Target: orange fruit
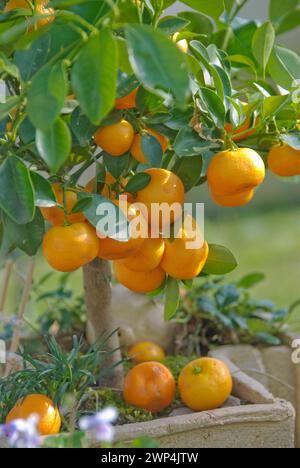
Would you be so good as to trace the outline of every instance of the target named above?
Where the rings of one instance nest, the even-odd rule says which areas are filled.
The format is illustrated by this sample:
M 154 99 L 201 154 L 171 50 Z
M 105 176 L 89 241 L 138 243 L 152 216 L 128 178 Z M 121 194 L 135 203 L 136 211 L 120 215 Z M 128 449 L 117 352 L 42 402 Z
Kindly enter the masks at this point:
M 78 223 L 68 226 L 57 226 L 53 227 L 45 234 L 43 242 L 43 253 L 50 266 L 56 270 L 63 272 L 72 272 L 94 260 L 97 256 L 99 248 L 99 240 L 93 227 L 87 223 Z
M 208 168 L 207 175 L 208 185 L 214 200 L 219 204 L 223 206 L 240 206 L 249 202 L 253 195 L 253 190 L 262 183 L 265 177 L 265 166 L 263 161 L 259 154 L 252 149 L 244 148 L 240 148 L 236 150 L 229 150 L 218 153 L 212 159 Z
M 176 391 L 176 385 L 174 377 L 168 368 L 162 364 L 157 362 L 145 362 L 134 367 L 126 376 L 124 384 L 124 398 L 126 403 L 146 410 L 155 413 L 162 411 L 173 403 Z
M 133 254 L 142 246 L 145 241 L 144 233 L 147 233 L 147 228 L 146 223 L 142 216 L 140 216 L 134 205 L 126 204 L 127 208 L 126 207 L 125 212 L 123 206 L 121 208 L 127 217 L 130 222 L 135 221 L 133 220 L 141 221 L 141 230 L 143 235 L 139 235 L 138 237 L 132 236 L 126 241 L 120 241 L 109 237 L 101 238 L 99 241 L 99 245 L 98 256 L 103 259 L 108 260 L 116 260 L 123 259 Z M 119 205 L 119 203 L 116 199 L 115 204 Z
M 153 270 L 144 272 L 135 272 L 127 268 L 124 264 L 124 260 L 114 261 L 114 271 L 117 281 L 128 289 L 132 291 L 140 294 L 144 294 L 149 293 L 161 287 L 166 279 L 166 275 L 164 271 L 159 267 Z
M 132 92 L 125 96 L 120 98 L 117 98 L 115 104 L 115 108 L 121 110 L 125 109 L 129 109 L 136 108 L 136 99 L 138 91 L 138 88 L 132 91 Z
M 230 123 L 226 123 L 224 127 L 227 133 L 232 133 L 232 140 L 235 142 L 240 141 L 249 137 L 255 133 L 256 132 L 256 128 L 255 127 L 251 128 L 251 119 L 248 117 L 245 121 L 241 126 L 241 127 L 234 131 L 234 126 Z M 257 120 L 255 125 L 259 124 L 258 123 L 258 118 Z M 248 128 L 250 130 L 247 132 Z
M 51 8 L 46 8 L 46 5 L 50 2 L 47 0 L 37 0 L 37 4 L 35 7 L 35 13 L 39 15 L 51 15 L 51 16 L 38 20 L 36 24 L 37 28 L 40 28 L 47 25 L 55 19 L 54 14 L 54 10 Z M 5 5 L 4 12 L 9 12 L 15 9 L 31 9 L 30 4 L 25 0 L 9 0 L 7 4 Z M 29 30 L 31 31 L 32 29 L 30 26 Z
M 145 164 L 149 163 L 144 154 L 142 147 L 142 138 L 143 134 L 148 134 L 154 137 L 158 140 L 161 145 L 164 154 L 168 148 L 169 141 L 168 140 L 164 135 L 160 134 L 154 130 L 149 128 L 148 127 L 145 131 L 139 134 L 135 134 L 132 147 L 131 148 L 131 153 L 135 160 L 139 161 L 141 163 Z
M 66 221 L 71 224 L 74 223 L 82 222 L 86 219 L 82 212 L 80 213 L 71 214 L 72 210 L 78 201 L 77 194 L 70 190 L 66 190 L 66 206 L 67 216 Z M 55 226 L 61 226 L 65 223 L 64 209 L 59 207 L 52 207 L 50 208 L 41 208 L 42 215 L 46 221 Z M 58 204 L 63 206 L 64 202 L 64 193 L 63 189 L 61 185 L 55 182 L 52 187 Z
M 109 154 L 113 156 L 121 156 L 128 152 L 132 145 L 134 137 L 134 130 L 131 124 L 127 120 L 124 120 L 112 125 L 100 127 L 96 133 L 94 137 L 96 144 Z
M 192 222 L 192 229 L 187 228 L 183 225 L 176 234 L 176 239 L 165 239 L 165 252 L 161 264 L 161 268 L 169 275 L 174 278 L 181 280 L 187 280 L 192 279 L 198 276 L 204 267 L 208 257 L 209 249 L 207 242 L 203 242 L 199 227 L 194 219 Z M 193 246 L 192 244 L 198 240 L 199 247 Z
M 129 256 L 124 260 L 124 265 L 132 271 L 141 272 L 150 271 L 156 269 L 160 264 L 162 260 L 165 249 L 165 242 L 163 239 L 147 238 L 144 242 L 139 249 Z
M 200 358 L 191 362 L 181 371 L 178 383 L 180 396 L 184 404 L 195 411 L 204 411 L 216 409 L 220 407 L 224 404 L 231 394 L 233 385 L 231 374 L 227 366 L 221 361 L 211 358 Z
M 134 345 L 129 349 L 128 353 L 129 357 L 135 364 L 139 364 L 144 362 L 148 362 L 152 361 L 159 362 L 163 361 L 165 358 L 165 353 L 162 347 L 152 342 L 139 342 Z
M 58 434 L 60 432 L 61 424 L 61 417 L 58 409 L 50 399 L 44 395 L 36 394 L 32 394 L 19 401 L 12 410 L 11 410 L 6 419 L 6 424 L 7 424 L 17 419 L 28 419 L 32 414 L 36 414 L 39 418 L 38 429 L 41 435 L 45 436 Z
M 216 193 L 212 192 L 211 193 L 212 199 L 218 204 L 225 207 L 230 207 L 232 208 L 242 206 L 247 204 L 250 203 L 254 196 L 254 190 L 249 190 L 240 194 L 232 195 L 217 195 Z
M 182 215 L 182 210 L 185 198 L 185 191 L 184 186 L 180 178 L 175 174 L 165 169 L 154 168 L 144 171 L 151 176 L 151 180 L 147 187 L 137 193 L 136 202 L 143 205 L 141 209 L 149 224 L 155 226 L 162 227 L 173 222 Z M 163 208 L 166 207 L 169 215 L 165 219 L 160 208 Z
M 293 148 L 287 145 L 283 145 L 279 146 L 276 146 L 271 149 L 268 156 L 268 166 L 271 171 L 275 174 L 282 177 L 288 177 L 295 176 L 300 174 L 300 151 Z
M 173 35 L 172 39 L 175 44 L 176 42 L 176 45 L 180 51 L 181 50 L 184 53 L 188 53 L 189 47 L 188 41 L 186 39 L 182 39 L 177 41 L 178 36 L 179 38 L 180 32 L 177 32 Z

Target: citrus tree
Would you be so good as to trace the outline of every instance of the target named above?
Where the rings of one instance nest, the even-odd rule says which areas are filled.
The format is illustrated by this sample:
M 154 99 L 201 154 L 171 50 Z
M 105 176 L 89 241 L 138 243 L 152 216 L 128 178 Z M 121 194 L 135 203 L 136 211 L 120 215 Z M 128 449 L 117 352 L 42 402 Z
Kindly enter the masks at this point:
M 278 176 L 292 177 L 300 174 L 299 97 L 300 59 L 296 53 L 277 44 L 276 36 L 297 26 L 299 17 L 298 0 L 291 1 L 284 5 L 278 0 L 270 0 L 270 20 L 263 24 L 241 20 L 238 16 L 246 1 L 230 0 L 186 0 L 181 3 L 193 8 L 174 16 L 164 13 L 174 0 L 35 0 L 1 0 L 0 33 L 0 74 L 3 94 L 0 106 L 0 195 L 2 254 L 7 255 L 17 248 L 33 257 L 43 244 L 44 257 L 55 270 L 67 272 L 83 267 L 90 335 L 95 339 L 105 331 L 111 333 L 116 327 L 110 313 L 110 261 L 114 261 L 115 275 L 121 284 L 138 293 L 166 294 L 166 320 L 172 319 L 177 307 L 181 283 L 190 288 L 193 279 L 199 275 L 222 274 L 232 271 L 238 265 L 233 255 L 224 247 L 204 241 L 199 248 L 187 249 L 187 242 L 190 237 L 184 226 L 180 226 L 182 236 L 164 235 L 165 226 L 161 218 L 156 225 L 151 217 L 145 222 L 146 229 L 156 227 L 156 238 L 127 237 L 121 241 L 112 233 L 100 238 L 96 234 L 102 204 L 108 204 L 115 215 L 115 225 L 126 227 L 138 216 L 135 201 L 149 209 L 153 203 L 183 204 L 186 192 L 207 182 L 214 201 L 224 207 L 242 206 L 251 201 L 258 186 L 263 182 L 267 165 Z M 111 350 L 118 348 L 117 335 L 112 333 L 109 342 Z M 120 195 L 127 195 L 125 209 L 119 202 Z M 119 360 L 118 352 L 111 353 L 111 364 Z M 178 217 L 174 212 L 169 219 L 169 228 Z M 88 172 L 91 180 L 87 184 L 84 178 Z

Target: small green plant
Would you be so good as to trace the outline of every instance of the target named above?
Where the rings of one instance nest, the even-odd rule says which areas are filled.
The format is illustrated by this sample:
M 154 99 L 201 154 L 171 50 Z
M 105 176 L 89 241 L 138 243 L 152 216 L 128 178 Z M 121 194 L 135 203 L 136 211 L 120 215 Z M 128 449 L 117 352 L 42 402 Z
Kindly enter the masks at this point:
M 244 277 L 239 281 L 224 284 L 224 277 L 207 277 L 199 279 L 194 284 L 192 289 L 188 290 L 182 299 L 178 312 L 175 319 L 179 325 L 177 338 L 178 352 L 207 354 L 208 350 L 219 345 L 245 343 L 252 344 L 277 345 L 281 344 L 282 332 L 291 330 L 300 331 L 300 317 L 297 309 L 299 301 L 286 308 L 279 308 L 272 302 L 268 300 L 259 300 L 252 297 L 251 289 L 266 278 L 262 273 L 253 273 Z
M 18 400 L 30 394 L 37 393 L 48 395 L 66 416 L 64 422 L 67 429 L 74 425 L 80 412 L 81 405 L 87 396 L 91 387 L 95 386 L 100 379 L 113 369 L 103 365 L 109 353 L 105 349 L 110 336 L 100 338 L 98 343 L 90 348 L 86 354 L 82 352 L 82 341 L 74 337 L 72 350 L 68 353 L 59 345 L 54 337 L 45 337 L 48 352 L 36 358 L 32 357 L 26 353 L 20 354 L 24 362 L 24 369 L 0 380 L 0 423 L 4 422 L 8 413 Z

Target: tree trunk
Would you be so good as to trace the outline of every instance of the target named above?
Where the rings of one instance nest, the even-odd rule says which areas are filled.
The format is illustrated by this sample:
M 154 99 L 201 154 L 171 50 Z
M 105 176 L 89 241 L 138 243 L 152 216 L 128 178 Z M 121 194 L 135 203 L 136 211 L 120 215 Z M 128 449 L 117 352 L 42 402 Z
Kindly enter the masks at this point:
M 117 329 L 117 325 L 111 312 L 111 297 L 112 293 L 111 286 L 111 274 L 109 262 L 102 260 L 98 258 L 83 268 L 84 276 L 85 299 L 86 303 L 88 324 L 88 328 L 87 332 L 89 341 L 94 344 L 102 335 L 108 335 L 115 331 L 107 343 L 106 348 L 108 352 L 116 349 L 116 351 L 108 355 L 103 365 L 108 368 L 114 365 L 121 360 L 121 353 L 119 349 L 119 339 Z M 123 365 L 118 365 L 104 377 L 100 384 L 104 386 L 116 388 L 122 388 L 123 382 Z

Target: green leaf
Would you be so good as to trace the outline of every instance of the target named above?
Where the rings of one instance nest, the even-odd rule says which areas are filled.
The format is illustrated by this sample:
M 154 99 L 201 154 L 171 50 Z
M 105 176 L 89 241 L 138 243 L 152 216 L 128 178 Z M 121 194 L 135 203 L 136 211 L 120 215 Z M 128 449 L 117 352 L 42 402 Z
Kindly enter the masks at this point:
M 0 121 L 4 119 L 12 110 L 16 108 L 21 101 L 21 100 L 20 96 L 12 96 L 14 97 L 9 97 L 7 98 L 5 103 L 0 103 Z
M 238 264 L 236 259 L 231 251 L 225 247 L 219 245 L 213 244 L 209 244 L 209 255 L 206 263 L 202 272 L 203 273 L 208 274 L 219 275 L 223 275 L 232 272 L 236 268 Z
M 148 186 L 151 181 L 151 177 L 149 174 L 145 173 L 138 173 L 132 177 L 128 182 L 126 185 L 126 192 L 128 192 L 134 194 L 138 192 Z
M 29 171 L 25 164 L 18 158 L 14 156 L 10 156 L 4 161 L 0 167 L 0 185 L 1 189 L 0 194 L 0 207 L 10 218 L 18 224 L 26 224 L 32 221 L 35 213 L 33 184 L 31 180 Z
M 2 217 L 4 226 L 5 238 L 5 242 L 9 247 L 10 251 L 18 248 L 23 251 L 30 256 L 34 256 L 37 252 L 42 243 L 44 235 L 45 229 L 45 223 L 42 215 L 40 210 L 36 210 L 35 216 L 33 220 L 29 223 L 21 225 L 14 222 L 11 218 L 4 214 Z
M 288 102 L 290 101 L 291 97 L 290 95 L 279 95 L 277 96 L 271 96 L 267 98 L 264 99 L 262 109 L 262 116 L 264 119 L 272 117 L 278 113 L 281 109 L 285 107 Z
M 144 134 L 142 135 L 141 144 L 142 150 L 146 160 L 151 164 L 151 167 L 161 167 L 163 152 L 162 147 L 160 143 L 156 138 L 149 134 Z
M 291 132 L 293 133 L 285 134 L 281 134 L 280 138 L 281 140 L 282 141 L 291 147 L 297 150 L 300 150 L 300 132 Z
M 179 13 L 179 17 L 189 22 L 189 24 L 185 28 L 198 35 L 200 31 L 202 33 L 200 34 L 209 36 L 213 33 L 214 27 L 213 22 L 210 17 L 206 16 L 201 13 L 192 11 L 185 11 Z
M 19 70 L 17 66 L 13 64 L 11 60 L 2 52 L 0 52 L 0 71 L 3 71 L 7 73 L 15 78 L 19 80 L 20 78 L 19 74 Z
M 187 63 L 184 56 L 174 43 L 165 36 L 164 33 L 158 30 L 154 31 L 151 27 L 143 25 L 128 25 L 126 28 L 126 37 L 128 42 L 129 58 L 133 69 L 137 77 L 146 88 L 164 98 L 168 98 L 170 92 L 175 97 L 180 107 L 184 106 L 189 93 L 189 80 Z
M 283 2 L 280 0 L 270 0 L 269 7 L 269 14 L 271 21 L 275 23 L 278 26 L 296 9 L 299 3 L 298 0 L 285 0 L 287 1 Z
M 203 162 L 202 156 L 192 156 L 188 157 L 180 158 L 175 164 L 172 169 L 172 170 L 182 181 L 185 187 L 185 192 L 188 192 L 196 185 L 200 178 L 202 170 Z
M 238 282 L 237 286 L 240 288 L 250 289 L 251 288 L 261 282 L 265 280 L 266 277 L 265 274 L 261 273 L 252 273 L 245 276 Z
M 139 86 L 139 82 L 138 81 L 134 75 L 129 75 L 125 73 L 119 71 L 118 76 L 117 94 L 117 98 L 121 98 L 128 95 L 133 91 Z
M 38 173 L 32 171 L 30 174 L 34 186 L 35 192 L 35 206 L 47 208 L 53 207 L 57 205 L 57 201 L 50 182 Z
M 92 199 L 91 195 L 89 198 L 88 196 L 85 198 L 83 198 L 79 200 L 78 201 L 75 205 L 72 210 L 72 213 L 75 214 L 83 212 L 85 210 L 89 209 L 92 203 Z
M 222 100 L 215 92 L 208 88 L 202 87 L 200 90 L 200 97 L 203 104 L 209 114 L 212 118 L 215 124 L 219 128 L 224 128 L 225 123 L 226 119 L 226 110 Z
M 125 73 L 129 75 L 131 75 L 133 72 L 132 68 L 130 64 L 127 47 L 127 44 L 124 38 L 120 37 L 116 37 L 116 42 L 118 50 L 119 68 L 121 70 Z
M 257 61 L 261 65 L 264 74 L 272 52 L 275 41 L 275 31 L 272 23 L 268 21 L 257 30 L 253 37 L 252 48 L 253 54 Z
M 221 16 L 224 11 L 224 1 L 222 0 L 182 0 L 182 4 L 183 3 L 192 8 L 195 10 L 199 11 L 215 19 L 217 19 Z
M 73 67 L 71 78 L 74 91 L 82 109 L 92 123 L 96 125 L 100 124 L 102 120 L 110 111 L 114 106 L 116 94 L 117 76 L 117 68 L 118 64 L 116 43 L 112 34 L 108 29 L 102 29 L 97 36 L 92 36 L 89 40 L 83 47 Z
M 224 61 L 228 61 L 234 64 L 240 64 L 245 65 L 251 69 L 251 70 L 255 75 L 257 78 L 257 73 L 256 66 L 255 62 L 248 57 L 243 55 L 236 54 L 236 55 L 227 56 Z
M 32 124 L 37 128 L 47 130 L 59 116 L 64 105 L 65 97 L 67 93 L 67 78 L 64 63 L 61 61 L 52 66 L 44 68 L 36 74 L 32 81 L 28 94 L 27 112 Z
M 180 30 L 185 28 L 189 23 L 189 21 L 183 18 L 181 18 L 177 16 L 168 16 L 161 19 L 158 26 L 166 35 L 172 35 L 177 32 L 180 32 Z
M 206 140 L 204 140 L 190 127 L 183 127 L 179 132 L 175 140 L 174 145 L 174 149 L 176 154 L 181 157 L 192 156 L 197 156 L 206 152 L 211 149 L 212 143 Z
M 88 118 L 84 115 L 79 107 L 77 107 L 72 114 L 71 119 L 70 126 L 73 133 L 82 147 L 88 146 L 90 142 L 98 127 L 92 124 Z
M 47 61 L 49 51 L 50 47 L 50 43 L 51 39 L 49 34 L 45 34 L 33 42 L 24 50 L 16 50 L 14 57 L 14 61 L 19 68 L 21 76 L 24 81 L 28 81 Z
M 71 135 L 67 125 L 60 117 L 50 128 L 45 131 L 38 129 L 36 133 L 36 142 L 37 148 L 42 158 L 50 169 L 52 173 L 57 173 L 69 156 L 71 149 Z
M 278 84 L 288 90 L 294 85 L 295 81 L 300 78 L 300 58 L 298 54 L 294 51 L 275 45 L 269 61 L 268 68 L 273 80 Z
M 102 220 L 106 220 L 105 227 L 108 229 L 107 236 L 118 240 L 120 239 L 120 235 L 124 236 L 122 240 L 126 241 L 130 238 L 129 231 L 129 223 L 126 217 L 121 209 L 110 200 L 102 196 L 95 193 L 89 194 L 79 193 L 77 197 L 81 200 L 85 199 L 89 199 L 89 205 L 82 211 L 90 223 L 96 228 L 98 227 L 98 223 Z M 107 219 L 108 214 L 107 210 L 108 206 L 113 219 Z M 105 210 L 101 208 L 101 204 Z
M 180 293 L 179 282 L 175 279 L 174 279 L 170 277 L 167 279 L 165 293 L 165 308 L 164 317 L 166 321 L 170 321 L 175 315 L 177 311 L 179 305 L 180 297 Z
M 127 171 L 131 160 L 130 152 L 120 157 L 114 157 L 106 153 L 103 153 L 103 160 L 104 164 L 108 171 L 109 172 L 117 179 L 122 175 L 122 173 Z

